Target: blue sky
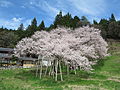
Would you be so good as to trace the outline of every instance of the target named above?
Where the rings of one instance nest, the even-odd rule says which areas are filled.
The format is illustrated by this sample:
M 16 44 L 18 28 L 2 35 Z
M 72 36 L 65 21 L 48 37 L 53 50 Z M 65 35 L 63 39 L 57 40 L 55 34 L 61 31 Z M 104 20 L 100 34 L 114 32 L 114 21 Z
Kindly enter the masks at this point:
M 76 15 L 80 17 L 82 16 L 86 16 L 89 20 L 90 21 L 92 21 L 94 19 L 98 21 L 102 18 L 109 18 L 112 12 L 119 21 L 120 17 L 120 1 L 118 0 L 0 0 L 0 27 L 2 26 L 6 27 L 10 29 L 10 28 L 15 29 L 21 24 L 19 23 L 23 23 L 25 27 L 29 24 L 30 24 L 32 19 L 35 17 L 37 18 L 38 24 L 43 20 L 45 21 L 45 25 L 48 26 L 52 23 L 53 23 L 54 19 L 54 18 L 59 11 L 62 10 L 64 15 L 65 14 L 68 12 L 72 14 L 72 16 L 74 16 Z

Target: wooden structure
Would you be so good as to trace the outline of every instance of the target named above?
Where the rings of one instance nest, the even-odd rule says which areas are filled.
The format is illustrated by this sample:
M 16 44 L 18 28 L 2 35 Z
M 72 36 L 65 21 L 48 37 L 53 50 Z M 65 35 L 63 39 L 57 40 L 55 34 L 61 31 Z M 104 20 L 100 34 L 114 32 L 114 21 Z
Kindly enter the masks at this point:
M 13 52 L 13 49 L 9 48 L 0 48 L 0 64 L 1 68 L 2 66 L 6 67 L 10 65 L 8 64 L 10 64 Z
M 20 57 L 19 60 L 21 62 L 21 66 L 23 66 L 23 68 L 27 68 L 34 67 L 36 65 L 37 59 L 38 58 L 25 57 Z
M 12 63 L 12 58 L 14 49 L 10 48 L 0 48 L 0 67 L 4 67 L 8 68 L 7 67 L 12 65 L 9 63 Z M 18 59 L 16 63 L 17 66 L 23 66 L 23 68 L 28 68 L 32 67 L 36 65 L 37 58 L 27 57 L 22 57 L 18 58 Z

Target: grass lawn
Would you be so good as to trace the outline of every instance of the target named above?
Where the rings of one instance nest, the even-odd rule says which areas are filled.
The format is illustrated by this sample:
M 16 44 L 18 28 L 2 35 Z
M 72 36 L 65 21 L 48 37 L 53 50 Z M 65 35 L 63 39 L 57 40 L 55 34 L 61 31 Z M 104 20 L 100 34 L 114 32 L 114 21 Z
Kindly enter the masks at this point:
M 112 52 L 112 56 L 107 57 L 102 60 L 97 64 L 99 65 L 94 66 L 95 71 L 94 69 L 93 73 L 88 73 L 81 71 L 77 71 L 77 74 L 75 75 L 71 73 L 70 75 L 63 75 L 63 77 L 64 81 L 60 82 L 62 81 L 55 82 L 52 78 L 53 77 L 45 76 L 41 79 L 35 77 L 33 69 L 24 69 L 6 70 L 0 71 L 0 90 L 120 90 L 120 43 L 117 44 L 113 44 L 109 47 L 112 47 L 112 50 L 109 52 Z

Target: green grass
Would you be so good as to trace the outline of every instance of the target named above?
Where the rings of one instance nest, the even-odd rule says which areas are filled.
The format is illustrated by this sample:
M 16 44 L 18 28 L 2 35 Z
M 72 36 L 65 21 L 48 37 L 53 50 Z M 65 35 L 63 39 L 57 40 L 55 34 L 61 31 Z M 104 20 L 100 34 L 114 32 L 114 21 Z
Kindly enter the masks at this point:
M 120 90 L 120 54 L 117 53 L 120 52 L 120 51 L 118 43 L 117 44 L 113 44 L 109 47 L 113 47 L 117 48 L 116 50 L 112 50 L 109 52 L 112 52 L 112 56 L 107 57 L 102 60 L 99 61 L 97 65 L 93 66 L 94 70 L 93 69 L 93 73 L 89 73 L 82 71 L 77 71 L 77 74 L 75 75 L 71 73 L 70 75 L 65 75 L 64 73 L 63 77 L 64 81 L 57 81 L 59 82 L 54 81 L 52 77 L 47 76 L 43 76 L 43 78 L 41 79 L 35 77 L 34 70 L 30 69 L 24 69 L 6 70 L 0 71 L 0 90 Z

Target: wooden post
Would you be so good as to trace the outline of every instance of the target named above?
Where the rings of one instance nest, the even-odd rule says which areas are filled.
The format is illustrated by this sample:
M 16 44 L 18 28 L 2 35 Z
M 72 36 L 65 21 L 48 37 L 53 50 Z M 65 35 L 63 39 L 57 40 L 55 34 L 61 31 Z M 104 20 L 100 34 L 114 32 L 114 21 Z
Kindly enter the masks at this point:
M 62 73 L 60 60 L 59 61 L 59 65 L 60 71 L 61 81 L 63 81 Z
M 46 67 L 45 76 L 46 76 L 48 68 L 49 62 L 49 60 Z
M 52 63 L 51 61 L 50 71 L 49 72 L 49 77 L 51 75 L 52 69 Z
M 74 65 L 74 66 L 75 76 L 76 74 L 76 65 Z
M 58 64 L 58 60 L 56 58 L 55 65 L 55 72 L 56 74 L 55 81 L 57 81 L 57 74 Z
M 55 71 L 54 73 L 55 67 L 55 59 L 53 62 L 52 74 L 54 79 L 54 77 Z
M 42 59 L 40 62 L 40 80 L 41 78 L 42 72 L 42 68 L 43 64 L 42 66 L 43 62 L 43 56 Z
M 69 75 L 69 64 L 67 64 L 67 75 Z
M 40 63 L 36 62 L 36 78 L 38 75 L 38 64 Z

